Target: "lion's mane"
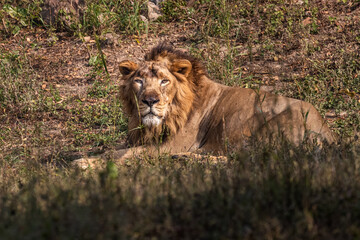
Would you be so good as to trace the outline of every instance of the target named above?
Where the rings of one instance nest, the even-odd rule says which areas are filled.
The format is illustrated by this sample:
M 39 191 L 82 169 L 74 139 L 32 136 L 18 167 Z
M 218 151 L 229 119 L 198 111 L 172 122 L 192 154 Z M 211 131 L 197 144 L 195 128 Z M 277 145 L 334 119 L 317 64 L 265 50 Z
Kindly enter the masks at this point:
M 149 128 L 141 126 L 141 120 L 138 109 L 138 101 L 132 87 L 131 80 L 134 74 L 122 77 L 122 83 L 120 87 L 120 95 L 125 111 L 129 118 L 128 128 L 129 126 L 128 140 L 131 145 L 139 145 L 156 142 L 159 143 L 163 142 L 176 133 L 186 123 L 194 105 L 198 100 L 196 90 L 201 83 L 202 76 L 206 76 L 207 72 L 201 62 L 180 50 L 176 50 L 170 46 L 165 44 L 160 44 L 145 55 L 145 61 L 150 62 L 159 62 L 163 61 L 168 63 L 167 66 L 170 71 L 177 79 L 178 83 L 175 97 L 174 97 L 169 110 L 162 125 L 157 127 Z M 191 63 L 192 67 L 191 71 L 187 77 L 174 71 L 176 60 L 186 59 Z

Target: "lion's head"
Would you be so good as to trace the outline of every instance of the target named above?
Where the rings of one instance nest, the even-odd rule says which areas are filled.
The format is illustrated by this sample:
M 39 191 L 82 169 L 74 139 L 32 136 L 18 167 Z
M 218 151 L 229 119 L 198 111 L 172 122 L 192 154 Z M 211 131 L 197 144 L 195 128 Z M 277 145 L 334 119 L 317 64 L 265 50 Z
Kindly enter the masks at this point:
M 145 57 L 145 61 L 139 65 L 131 61 L 126 60 L 121 62 L 119 66 L 120 71 L 123 75 L 120 94 L 125 110 L 129 117 L 129 141 L 133 144 L 139 144 L 148 143 L 154 141 L 161 141 L 174 134 L 186 123 L 196 97 L 195 88 L 199 83 L 201 76 L 206 75 L 204 68 L 197 60 L 181 51 L 172 48 L 164 44 L 161 44 L 154 48 Z

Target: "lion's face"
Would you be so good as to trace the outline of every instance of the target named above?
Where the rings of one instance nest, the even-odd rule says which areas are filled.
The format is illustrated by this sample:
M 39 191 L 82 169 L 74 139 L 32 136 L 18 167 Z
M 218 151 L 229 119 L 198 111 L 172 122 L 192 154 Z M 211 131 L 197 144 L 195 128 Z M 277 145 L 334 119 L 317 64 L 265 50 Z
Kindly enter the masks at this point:
M 139 68 L 135 72 L 129 79 L 133 93 L 137 97 L 135 99 L 142 122 L 143 125 L 147 127 L 156 127 L 162 124 L 169 112 L 175 96 L 178 83 L 176 78 L 163 63 L 148 62 Z
M 194 100 L 193 83 L 188 78 L 192 68 L 192 64 L 187 59 L 178 59 L 170 61 L 169 59 L 155 59 L 157 60 L 146 61 L 139 65 L 130 61 L 125 61 L 121 62 L 119 67 L 123 77 L 123 82 L 121 88 L 121 95 L 126 111 L 131 119 L 131 123 L 129 120 L 129 130 L 138 129 L 140 119 L 141 125 L 145 126 L 145 131 L 150 131 L 150 135 L 160 135 L 165 126 L 169 133 L 175 133 L 186 122 Z M 129 131 L 131 136 L 136 135 L 133 131 Z M 133 137 L 138 139 L 138 136 Z

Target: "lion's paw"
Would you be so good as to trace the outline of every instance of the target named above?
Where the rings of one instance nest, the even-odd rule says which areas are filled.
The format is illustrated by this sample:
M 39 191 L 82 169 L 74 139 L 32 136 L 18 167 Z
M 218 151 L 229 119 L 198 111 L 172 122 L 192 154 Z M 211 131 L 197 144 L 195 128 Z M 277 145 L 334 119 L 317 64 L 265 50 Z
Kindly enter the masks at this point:
M 76 167 L 77 167 L 84 170 L 89 169 L 96 169 L 104 167 L 104 163 L 102 159 L 98 157 L 85 157 L 87 158 L 83 158 L 75 160 L 71 162 L 71 166 Z

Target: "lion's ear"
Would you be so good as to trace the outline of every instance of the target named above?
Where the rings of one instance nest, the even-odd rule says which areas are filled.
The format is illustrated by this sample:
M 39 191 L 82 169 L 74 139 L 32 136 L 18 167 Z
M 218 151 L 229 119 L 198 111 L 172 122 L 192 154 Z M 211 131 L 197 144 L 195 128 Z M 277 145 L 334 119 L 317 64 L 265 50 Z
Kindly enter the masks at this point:
M 123 60 L 125 61 L 120 62 L 119 67 L 119 71 L 120 69 L 121 74 L 125 76 L 130 74 L 138 69 L 138 65 L 137 64 L 133 62 L 128 60 Z
M 181 59 L 177 60 L 174 60 L 173 64 L 172 62 L 171 71 L 174 72 L 179 73 L 185 76 L 186 77 L 188 76 L 192 69 L 192 66 L 191 62 L 185 59 Z

